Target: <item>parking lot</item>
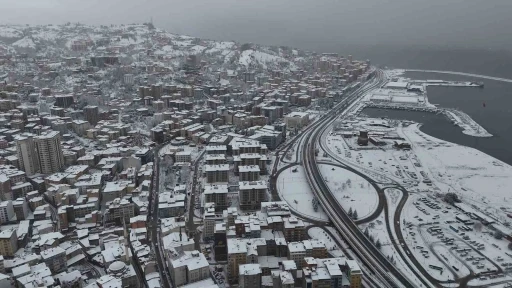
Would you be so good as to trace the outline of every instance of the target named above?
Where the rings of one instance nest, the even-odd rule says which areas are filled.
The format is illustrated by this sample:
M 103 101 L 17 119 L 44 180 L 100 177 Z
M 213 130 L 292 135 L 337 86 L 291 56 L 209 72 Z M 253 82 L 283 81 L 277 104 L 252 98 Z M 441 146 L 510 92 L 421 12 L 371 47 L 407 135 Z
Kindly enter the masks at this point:
M 480 281 L 485 281 L 509 277 L 504 274 L 512 270 L 512 252 L 508 252 L 508 240 L 494 238 L 495 232 L 491 228 L 468 216 L 458 209 L 437 198 L 431 194 L 423 193 L 412 196 L 408 205 L 404 208 L 403 219 L 403 234 L 414 255 L 430 274 L 437 279 L 446 281 L 464 277 L 471 274 L 477 276 Z

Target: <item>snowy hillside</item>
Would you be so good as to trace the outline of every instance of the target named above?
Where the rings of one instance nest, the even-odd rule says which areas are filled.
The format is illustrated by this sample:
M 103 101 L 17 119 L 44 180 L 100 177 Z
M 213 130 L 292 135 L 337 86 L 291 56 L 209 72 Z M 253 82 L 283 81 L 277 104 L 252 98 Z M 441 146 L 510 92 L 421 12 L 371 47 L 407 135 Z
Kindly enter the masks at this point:
M 21 31 L 16 27 L 4 26 L 0 26 L 0 39 L 3 38 L 16 38 L 14 39 L 22 38 L 23 36 L 23 32 Z
M 256 70 L 279 69 L 287 70 L 296 67 L 295 63 L 300 62 L 297 51 L 289 52 L 282 49 L 225 41 L 217 41 L 202 39 L 184 35 L 178 35 L 159 29 L 151 29 L 146 25 L 94 26 L 70 24 L 66 25 L 26 26 L 0 26 L 0 43 L 9 46 L 19 53 L 34 51 L 40 56 L 58 51 L 63 54 L 67 54 L 85 57 L 87 53 L 124 53 L 133 55 L 149 49 L 162 60 L 169 60 L 171 65 L 177 65 L 189 55 L 197 55 L 201 58 L 217 59 L 208 63 L 217 63 L 221 66 L 228 65 L 230 70 L 244 70 L 249 69 Z M 87 48 L 73 49 L 77 44 Z M 108 48 L 117 47 L 114 52 Z

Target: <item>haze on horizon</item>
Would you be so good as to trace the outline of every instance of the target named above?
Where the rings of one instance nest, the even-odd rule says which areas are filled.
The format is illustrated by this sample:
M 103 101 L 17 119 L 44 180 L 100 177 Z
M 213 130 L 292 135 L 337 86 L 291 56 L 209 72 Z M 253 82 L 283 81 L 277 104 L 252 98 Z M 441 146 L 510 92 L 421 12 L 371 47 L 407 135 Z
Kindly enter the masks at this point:
M 390 1 L 374 0 L 323 0 L 319 1 L 301 0 L 262 0 L 254 1 L 220 0 L 195 0 L 187 1 L 165 0 L 138 1 L 134 0 L 90 0 L 86 1 L 70 0 L 0 0 L 2 11 L 1 24 L 62 24 L 68 22 L 77 22 L 98 25 L 147 22 L 152 18 L 155 25 L 171 32 L 212 39 L 259 43 L 269 45 L 285 45 L 317 50 L 331 50 L 334 44 L 342 48 L 380 45 L 396 47 L 403 46 L 455 47 L 459 48 L 478 49 L 509 50 L 512 45 L 509 29 L 512 25 L 512 0 L 479 1 L 475 0 L 394 0 Z

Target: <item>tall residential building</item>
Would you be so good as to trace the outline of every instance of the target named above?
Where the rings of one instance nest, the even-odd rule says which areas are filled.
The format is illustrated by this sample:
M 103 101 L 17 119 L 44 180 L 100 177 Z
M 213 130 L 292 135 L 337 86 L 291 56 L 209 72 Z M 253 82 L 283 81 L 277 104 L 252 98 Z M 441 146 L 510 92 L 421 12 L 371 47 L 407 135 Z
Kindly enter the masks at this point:
M 29 210 L 28 203 L 25 198 L 19 198 L 14 201 L 13 200 L 13 204 L 14 214 L 15 214 L 18 221 L 24 220 L 27 219 L 27 218 L 29 214 Z
M 34 140 L 37 151 L 37 154 L 39 158 L 40 172 L 44 174 L 50 174 L 58 172 L 64 167 L 64 160 L 60 138 L 60 133 L 57 131 L 52 131 L 45 134 L 38 136 L 34 137 Z
M 5 257 L 13 257 L 18 248 L 17 241 L 17 234 L 15 229 L 8 229 L 0 232 L 0 255 L 4 256 Z
M 228 279 L 229 283 L 236 283 L 239 279 L 239 266 L 247 263 L 247 247 L 246 242 L 239 239 L 227 239 L 228 253 L 228 265 L 227 269 Z
M 259 209 L 261 206 L 261 202 L 266 201 L 267 195 L 267 186 L 265 181 L 240 181 L 239 184 L 239 191 L 240 207 L 243 211 L 248 209 L 250 210 Z
M 260 266 L 260 264 L 243 264 L 239 266 L 239 285 L 240 287 L 251 288 L 257 288 L 261 287 L 261 276 L 262 270 Z
M 84 118 L 87 121 L 92 125 L 94 126 L 98 123 L 99 117 L 99 110 L 98 106 L 87 106 L 83 108 Z
M 7 200 L 7 201 L 0 202 L 0 224 L 11 221 L 14 218 L 15 214 L 12 201 L 11 200 Z
M 209 183 L 222 182 L 227 183 L 229 178 L 228 177 L 228 173 L 230 169 L 228 164 L 221 164 L 217 165 L 204 165 L 204 170 L 206 174 L 207 181 L 205 182 Z M 208 147 L 210 146 L 205 146 Z
M 41 255 L 42 259 L 50 269 L 51 271 L 55 273 L 67 269 L 66 254 L 66 250 L 58 246 L 56 247 L 50 248 L 43 251 L 41 251 Z
M 13 197 L 12 196 L 11 181 L 8 176 L 2 173 L 0 173 L 0 200 L 12 200 Z
M 218 184 L 220 185 L 212 184 L 206 184 L 204 187 L 204 195 L 205 203 L 215 203 L 215 210 L 220 211 L 227 209 L 228 205 L 228 185 L 226 184 Z
M 216 221 L 215 208 L 215 204 L 213 203 L 206 203 L 205 206 L 205 211 L 203 215 L 203 219 L 204 227 L 202 235 L 203 235 L 203 239 L 208 239 L 213 238 L 215 230 Z
M 36 151 L 36 146 L 34 140 L 32 136 L 21 136 L 16 138 L 16 143 L 17 153 L 19 164 L 19 168 L 25 172 L 29 176 L 40 172 L 40 168 L 38 154 Z

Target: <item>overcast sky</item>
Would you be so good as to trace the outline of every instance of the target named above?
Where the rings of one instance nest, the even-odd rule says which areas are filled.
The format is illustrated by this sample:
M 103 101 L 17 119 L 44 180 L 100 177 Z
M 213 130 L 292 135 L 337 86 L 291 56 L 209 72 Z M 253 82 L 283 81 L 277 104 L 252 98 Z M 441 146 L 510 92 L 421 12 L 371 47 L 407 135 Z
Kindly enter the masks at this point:
M 511 49 L 512 41 L 510 30 L 512 26 L 512 0 L 315 0 L 180 0 L 149 0 L 145 1 L 121 0 L 0 0 L 1 23 L 30 24 L 61 24 L 69 21 L 91 24 L 131 23 L 148 21 L 152 17 L 155 25 L 173 32 L 207 38 L 266 44 L 289 45 L 307 49 L 317 49 L 322 47 L 371 45 L 442 46 L 455 46 L 469 48 Z

